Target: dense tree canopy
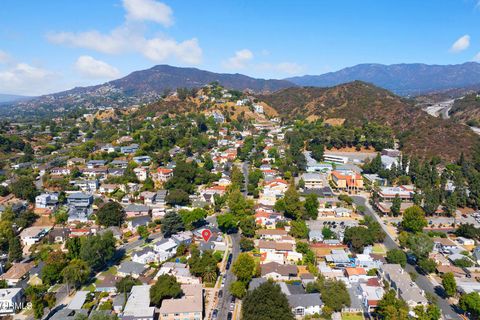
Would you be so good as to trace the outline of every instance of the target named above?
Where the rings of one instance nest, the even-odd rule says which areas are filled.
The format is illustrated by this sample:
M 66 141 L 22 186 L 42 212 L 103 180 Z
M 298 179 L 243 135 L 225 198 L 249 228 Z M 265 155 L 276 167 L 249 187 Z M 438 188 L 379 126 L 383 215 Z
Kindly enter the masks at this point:
M 169 275 L 162 275 L 158 277 L 156 282 L 150 289 L 150 297 L 151 303 L 160 308 L 161 303 L 164 299 L 173 298 L 179 298 L 183 293 L 180 285 L 177 281 L 175 276 Z
M 242 320 L 269 320 L 273 319 L 280 320 L 293 320 L 294 318 L 289 305 L 287 298 L 278 285 L 277 285 L 272 282 L 266 282 L 254 290 L 247 293 L 242 305 Z
M 113 226 L 121 226 L 125 219 L 125 212 L 122 206 L 116 202 L 112 201 L 106 203 L 100 207 L 96 214 L 99 223 L 104 226 L 108 227 Z

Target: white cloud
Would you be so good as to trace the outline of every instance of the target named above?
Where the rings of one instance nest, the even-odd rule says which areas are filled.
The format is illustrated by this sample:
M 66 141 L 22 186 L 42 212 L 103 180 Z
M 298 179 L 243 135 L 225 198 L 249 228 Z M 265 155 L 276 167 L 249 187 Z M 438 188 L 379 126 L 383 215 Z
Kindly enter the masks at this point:
M 163 62 L 169 59 L 174 59 L 187 64 L 199 64 L 202 59 L 202 50 L 197 39 L 195 38 L 179 41 L 164 35 L 155 37 L 146 37 L 145 25 L 139 21 L 151 20 L 167 26 L 173 23 L 171 9 L 162 3 L 151 0 L 124 0 L 124 5 L 126 12 L 126 22 L 107 33 L 103 33 L 95 30 L 80 32 L 51 32 L 46 35 L 48 41 L 55 44 L 65 45 L 73 47 L 90 49 L 99 52 L 109 54 L 138 53 L 155 62 Z
M 141 21 L 152 21 L 163 25 L 166 27 L 173 25 L 173 12 L 170 7 L 163 3 L 152 0 L 124 0 L 123 5 L 127 13 L 126 15 L 127 19 Z
M 234 56 L 229 58 L 225 61 L 223 63 L 224 67 L 230 69 L 242 69 L 246 67 L 247 63 L 251 61 L 252 60 L 254 56 L 252 52 L 250 50 L 246 49 L 241 49 L 243 50 L 236 51 Z
M 454 53 L 460 52 L 467 49 L 470 45 L 470 37 L 469 35 L 465 35 L 461 37 L 454 42 L 450 49 L 451 52 L 456 52 Z
M 476 62 L 480 62 L 480 52 L 478 52 L 473 58 L 472 60 Z
M 10 60 L 10 56 L 5 52 L 1 50 L 0 51 L 0 64 L 2 64 L 6 63 Z
M 95 30 L 75 33 L 71 32 L 55 32 L 47 34 L 48 41 L 55 44 L 62 44 L 70 46 L 89 49 L 108 54 L 118 54 L 129 50 L 129 41 L 138 37 L 128 28 L 123 26 L 113 30 L 108 34 L 103 34 Z
M 90 56 L 80 56 L 75 63 L 75 67 L 77 71 L 84 76 L 88 78 L 99 79 L 112 79 L 118 77 L 120 74 L 119 70 L 103 61 L 97 60 Z
M 174 56 L 179 60 L 189 64 L 200 64 L 202 57 L 202 50 L 199 45 L 197 39 L 195 38 L 178 43 L 174 40 L 170 39 L 154 38 L 155 39 L 146 40 L 141 50 L 143 55 L 153 61 L 164 61 L 170 56 Z
M 5 93 L 14 94 L 37 95 L 53 89 L 55 77 L 54 73 L 45 69 L 32 66 L 26 63 L 18 63 L 7 69 L 0 71 L 0 92 Z

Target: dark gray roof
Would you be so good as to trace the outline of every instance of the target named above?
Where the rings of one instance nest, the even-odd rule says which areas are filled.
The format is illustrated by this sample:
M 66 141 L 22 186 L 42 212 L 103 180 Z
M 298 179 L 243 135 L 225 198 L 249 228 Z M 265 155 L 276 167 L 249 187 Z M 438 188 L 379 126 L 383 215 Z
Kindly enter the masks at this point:
M 322 300 L 320 299 L 320 295 L 317 293 L 311 293 L 309 294 L 296 294 L 287 296 L 288 301 L 291 308 L 295 308 L 300 306 L 306 308 L 312 306 L 322 306 L 323 304 Z
M 266 278 L 253 278 L 249 284 L 248 291 L 254 290 L 260 286 L 262 284 L 268 281 L 267 280 Z
M 67 197 L 70 199 L 88 199 L 92 197 L 92 195 L 86 194 L 79 192 L 71 194 Z
M 294 295 L 305 294 L 306 292 L 301 284 L 300 283 L 296 285 L 294 284 L 286 284 L 287 287 L 291 295 Z
M 50 319 L 51 320 L 74 320 L 79 314 L 88 315 L 88 311 L 83 309 L 79 310 L 73 310 L 66 308 L 61 310 L 60 310 L 53 315 Z
M 148 206 L 135 204 L 131 204 L 127 206 L 125 210 L 128 211 L 139 211 L 137 212 L 144 211 L 148 211 L 151 209 Z
M 133 228 L 135 228 L 141 225 L 147 225 L 150 221 L 151 223 L 151 217 L 149 216 L 140 216 L 142 217 L 137 217 L 130 220 Z
M 124 261 L 120 266 L 118 270 L 119 272 L 127 274 L 134 274 L 138 275 L 142 274 L 145 270 L 146 269 L 144 265 L 143 264 L 131 261 Z

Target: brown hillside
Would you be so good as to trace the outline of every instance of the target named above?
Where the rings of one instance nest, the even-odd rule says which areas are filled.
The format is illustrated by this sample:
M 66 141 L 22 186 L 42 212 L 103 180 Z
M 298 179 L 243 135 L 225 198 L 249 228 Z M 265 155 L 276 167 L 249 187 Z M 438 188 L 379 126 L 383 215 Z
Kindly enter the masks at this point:
M 325 119 L 330 118 L 345 118 L 347 123 L 360 125 L 366 121 L 375 122 L 391 126 L 402 144 L 402 148 L 406 153 L 428 158 L 435 155 L 447 160 L 457 159 L 460 153 L 470 154 L 474 146 L 478 141 L 478 137 L 466 126 L 457 124 L 449 120 L 444 120 L 430 116 L 415 106 L 413 102 L 399 97 L 388 91 L 360 81 L 350 83 L 328 88 L 316 88 L 310 87 L 285 89 L 268 95 L 261 95 L 257 97 L 265 101 L 277 110 L 282 117 L 289 117 L 296 116 L 305 118 L 312 115 L 316 115 Z

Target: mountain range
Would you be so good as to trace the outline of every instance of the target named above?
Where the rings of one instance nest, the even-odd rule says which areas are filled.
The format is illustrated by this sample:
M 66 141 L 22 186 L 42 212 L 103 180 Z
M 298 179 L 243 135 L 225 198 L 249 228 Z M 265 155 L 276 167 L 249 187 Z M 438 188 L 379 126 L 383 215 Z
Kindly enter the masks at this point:
M 22 100 L 25 100 L 32 99 L 32 97 L 18 95 L 6 94 L 0 94 L 0 104 L 5 103 L 10 103 Z
M 472 86 L 480 84 L 480 63 L 472 62 L 466 62 L 466 63 L 454 65 L 430 65 L 417 63 L 411 64 L 395 64 L 391 65 L 373 64 L 361 64 L 351 67 L 345 68 L 335 72 L 326 73 L 321 75 L 308 75 L 285 79 L 299 86 L 331 87 L 340 84 L 358 80 L 369 82 L 403 96 L 412 96 L 452 89 Z
M 98 85 L 85 87 L 78 87 L 70 90 L 11 103 L 11 107 L 0 106 L 0 115 L 15 116 L 19 117 L 48 115 L 52 112 L 62 113 L 69 109 L 81 107 L 87 108 L 100 106 L 111 107 L 122 107 L 147 103 L 156 101 L 168 91 L 180 88 L 198 88 L 212 82 L 217 81 L 226 88 L 240 90 L 250 90 L 257 93 L 270 93 L 286 88 L 302 86 L 329 87 L 358 80 L 370 83 L 389 90 L 403 96 L 409 96 L 430 93 L 453 92 L 459 94 L 467 88 L 478 88 L 480 84 L 480 64 L 475 62 L 468 62 L 463 64 L 455 65 L 400 64 L 392 65 L 370 64 L 363 64 L 343 69 L 338 71 L 315 76 L 310 75 L 279 80 L 271 79 L 267 80 L 254 78 L 240 74 L 232 74 L 216 73 L 193 68 L 183 68 L 166 65 L 158 65 L 146 70 L 136 71 L 122 78 Z

